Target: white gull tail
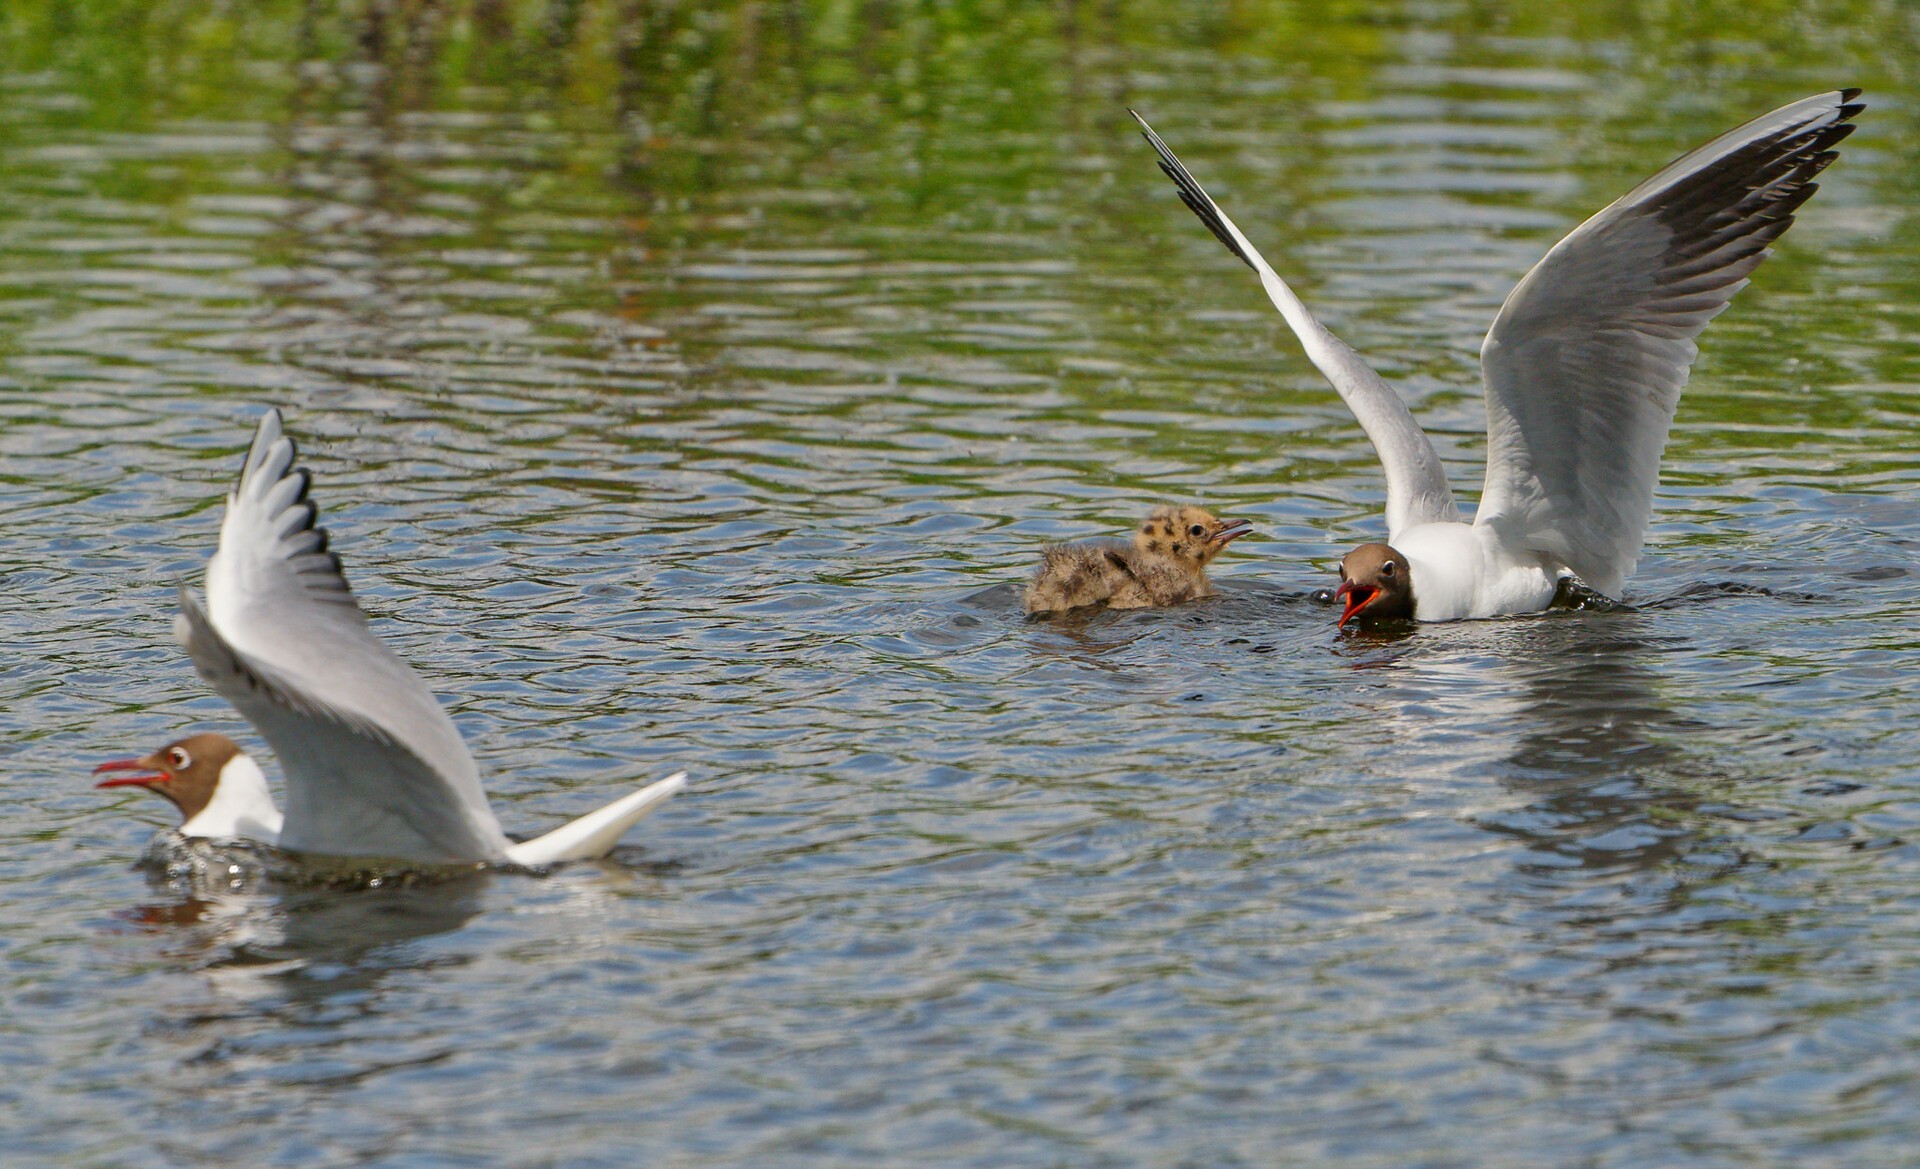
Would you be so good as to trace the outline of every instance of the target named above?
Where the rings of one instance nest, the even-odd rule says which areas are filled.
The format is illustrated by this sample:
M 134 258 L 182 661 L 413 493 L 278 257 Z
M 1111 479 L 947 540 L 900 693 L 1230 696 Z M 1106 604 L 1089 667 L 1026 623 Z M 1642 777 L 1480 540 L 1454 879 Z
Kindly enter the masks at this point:
M 651 813 L 686 786 L 686 774 L 679 773 L 631 793 L 596 811 L 581 817 L 535 839 L 507 847 L 505 859 L 514 864 L 536 866 L 605 856 L 630 827 Z

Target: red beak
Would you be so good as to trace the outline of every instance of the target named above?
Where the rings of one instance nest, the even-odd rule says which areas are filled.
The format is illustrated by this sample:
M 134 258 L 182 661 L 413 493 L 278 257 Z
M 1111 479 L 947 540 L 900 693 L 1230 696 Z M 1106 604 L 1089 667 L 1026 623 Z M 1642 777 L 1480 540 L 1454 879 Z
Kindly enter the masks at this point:
M 149 787 L 154 784 L 170 781 L 171 776 L 163 772 L 157 772 L 144 760 L 130 759 L 104 763 L 96 767 L 93 772 L 97 775 L 108 772 L 121 771 L 139 771 L 145 774 L 105 780 L 95 784 L 96 788 L 110 788 L 132 786 Z
M 1335 599 L 1345 596 L 1347 600 L 1346 606 L 1337 626 L 1342 628 L 1379 594 L 1379 590 L 1373 586 L 1359 585 L 1344 580 L 1335 593 Z

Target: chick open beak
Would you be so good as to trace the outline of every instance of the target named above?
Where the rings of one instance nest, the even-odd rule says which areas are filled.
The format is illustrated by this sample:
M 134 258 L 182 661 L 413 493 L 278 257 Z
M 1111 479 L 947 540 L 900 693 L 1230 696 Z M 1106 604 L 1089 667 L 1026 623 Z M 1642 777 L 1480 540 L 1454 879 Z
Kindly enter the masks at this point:
M 95 788 L 110 788 L 136 786 L 149 787 L 157 783 L 169 782 L 171 775 L 157 770 L 150 759 L 129 759 L 102 763 L 94 769 L 93 774 L 97 775 L 110 772 L 125 771 L 137 771 L 143 774 L 105 780 L 96 784 Z
M 1338 627 L 1342 628 L 1379 594 L 1377 587 L 1347 581 L 1343 581 L 1335 593 L 1335 599 L 1346 597 L 1346 608 L 1339 620 Z
M 1210 537 L 1210 542 L 1217 546 L 1223 547 L 1242 535 L 1248 534 L 1251 530 L 1249 521 L 1241 519 L 1223 521 L 1223 526 Z

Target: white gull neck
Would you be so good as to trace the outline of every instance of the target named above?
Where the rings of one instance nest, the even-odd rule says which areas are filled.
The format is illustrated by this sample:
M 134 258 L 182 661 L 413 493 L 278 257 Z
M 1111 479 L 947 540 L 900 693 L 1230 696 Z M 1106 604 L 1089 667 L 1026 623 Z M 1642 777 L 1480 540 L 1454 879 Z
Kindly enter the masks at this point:
M 180 834 L 191 837 L 222 838 L 242 837 L 277 846 L 284 820 L 274 802 L 262 771 L 246 753 L 237 753 L 223 767 L 215 786 L 213 797 L 206 807 L 180 827 Z

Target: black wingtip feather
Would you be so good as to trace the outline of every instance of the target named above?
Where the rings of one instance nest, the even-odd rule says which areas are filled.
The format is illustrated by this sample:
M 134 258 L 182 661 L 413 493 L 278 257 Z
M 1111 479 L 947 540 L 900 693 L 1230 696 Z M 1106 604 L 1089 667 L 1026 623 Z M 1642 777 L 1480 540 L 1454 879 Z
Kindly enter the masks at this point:
M 1143 135 L 1158 156 L 1160 168 L 1175 185 L 1183 202 L 1224 246 L 1251 269 L 1258 269 L 1220 219 L 1220 213 L 1204 190 L 1146 121 L 1135 110 L 1128 110 L 1140 125 Z
M 326 599 L 352 604 L 352 590 L 338 555 L 330 549 L 330 534 L 319 525 L 319 506 L 311 497 L 313 478 L 310 469 L 298 465 L 299 449 L 294 439 L 282 431 L 277 437 L 287 440 L 290 450 L 285 470 L 280 473 L 280 479 L 297 479 L 298 485 L 295 496 L 287 506 L 287 510 L 300 509 L 304 512 L 297 526 L 286 533 L 289 538 L 302 532 L 312 532 L 316 539 L 312 548 L 290 559 L 311 594 Z M 241 478 L 244 480 L 255 453 L 251 445 L 242 465 Z M 271 408 L 268 413 L 279 422 L 279 411 Z
M 1863 89 L 1856 87 L 1844 87 L 1839 91 L 1843 103 L 1853 103 L 1863 93 Z

